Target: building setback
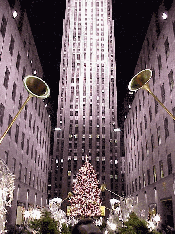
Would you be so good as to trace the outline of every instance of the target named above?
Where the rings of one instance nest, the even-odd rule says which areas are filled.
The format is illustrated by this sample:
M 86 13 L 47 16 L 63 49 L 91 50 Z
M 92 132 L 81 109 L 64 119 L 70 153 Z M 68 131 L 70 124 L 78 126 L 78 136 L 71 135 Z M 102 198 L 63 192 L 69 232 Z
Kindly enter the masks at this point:
M 160 213 L 162 223 L 169 225 L 174 227 L 175 219 L 175 191 L 174 187 L 175 183 L 175 146 L 174 142 L 175 134 L 175 122 L 167 113 L 147 91 L 141 89 L 136 92 L 133 102 L 126 119 L 124 125 L 125 158 L 126 162 L 126 192 L 127 196 L 132 195 L 138 207 L 138 213 L 147 218 L 149 213 Z M 135 71 L 135 74 L 144 69 L 148 68 L 152 70 L 152 77 L 149 82 L 150 88 L 153 92 L 168 109 L 175 115 L 175 93 L 174 80 L 175 66 L 174 62 L 175 58 L 175 17 L 174 13 L 175 9 L 175 0 L 171 8 L 165 10 L 165 6 L 161 5 L 157 13 L 153 15 L 143 44 Z M 168 18 L 162 19 L 163 14 L 167 14 Z
M 120 152 L 120 133 L 114 130 L 118 128 L 117 119 L 117 97 L 115 67 L 115 52 L 114 29 L 114 23 L 112 19 L 112 4 L 110 0 L 74 0 L 66 2 L 65 18 L 63 24 L 63 30 L 60 73 L 59 93 L 58 100 L 57 126 L 60 130 L 55 131 L 54 140 L 54 156 L 52 162 L 52 180 L 51 197 L 57 197 L 66 198 L 68 193 L 72 188 L 72 183 L 79 169 L 85 161 L 86 154 L 96 171 L 99 182 L 101 184 L 105 183 L 109 189 L 118 194 L 121 194 Z M 110 193 L 106 191 L 102 193 L 103 205 L 109 206 Z M 66 207 L 66 201 L 62 205 Z
M 8 225 L 15 224 L 18 217 L 21 207 L 28 209 L 31 206 L 45 206 L 47 197 L 48 164 L 50 145 L 50 137 L 51 125 L 48 113 L 47 112 L 43 100 L 33 97 L 25 107 L 0 145 L 1 151 L 0 159 L 4 161 L 10 170 L 15 176 L 15 182 L 14 199 L 12 203 L 12 208 L 9 208 L 7 216 L 8 221 Z M 2 0 L 0 3 L 0 85 L 1 89 L 0 94 L 0 134 L 2 135 L 11 121 L 27 98 L 28 94 L 23 84 L 23 78 L 28 75 L 36 75 L 42 79 L 43 73 L 39 58 L 27 17 L 26 12 L 22 10 L 17 2 L 12 6 L 6 0 Z M 15 9 L 17 13 L 17 16 L 13 15 Z

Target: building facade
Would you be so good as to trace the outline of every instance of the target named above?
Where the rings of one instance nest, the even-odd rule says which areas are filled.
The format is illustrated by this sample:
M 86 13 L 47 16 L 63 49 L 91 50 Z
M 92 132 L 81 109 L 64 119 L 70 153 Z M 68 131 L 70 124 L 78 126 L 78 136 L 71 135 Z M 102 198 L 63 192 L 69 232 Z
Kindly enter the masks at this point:
M 12 203 L 12 207 L 8 210 L 7 216 L 8 220 L 8 225 L 20 222 L 18 216 L 20 217 L 21 208 L 23 207 L 27 209 L 31 206 L 45 206 L 47 197 L 48 164 L 50 145 L 50 137 L 51 125 L 49 117 L 45 107 L 45 103 L 40 98 L 33 97 L 27 104 L 12 126 L 8 133 L 0 145 L 1 151 L 0 160 L 1 158 L 15 176 L 15 182 L 14 199 Z M 18 111 L 26 99 L 28 95 L 27 91 L 24 87 L 23 82 L 23 78 L 28 75 L 35 75 L 42 78 L 43 73 L 30 27 L 27 17 L 26 12 L 22 10 L 17 2 L 13 5 L 9 5 L 8 1 L 2 0 L 0 3 L 0 19 L 1 23 L 0 28 L 0 83 L 1 90 L 0 95 L 0 135 L 4 133 L 11 121 Z
M 115 70 L 115 52 L 114 29 L 114 23 L 112 19 L 112 4 L 110 0 L 72 0 L 70 1 L 66 0 L 66 6 L 65 17 L 63 25 L 62 50 L 61 53 L 61 69 L 59 88 L 57 120 L 57 130 L 54 137 L 54 155 L 52 163 L 52 180 L 51 197 L 57 197 L 66 198 L 69 191 L 71 191 L 72 183 L 79 169 L 85 161 L 86 154 L 94 167 L 100 184 L 106 184 L 108 189 L 116 193 L 121 193 L 121 185 L 120 187 L 121 176 L 119 163 L 120 159 L 120 132 L 115 131 L 118 127 L 117 120 L 117 96 Z M 106 191 L 102 193 L 103 205 L 109 207 L 109 201 L 111 194 Z
M 174 142 L 175 134 L 175 122 L 150 94 L 145 90 L 141 89 L 136 92 L 125 121 L 124 126 L 125 157 L 126 163 L 126 192 L 127 196 L 133 196 L 139 214 L 146 218 L 148 217 L 148 214 L 159 213 L 161 217 L 161 223 L 174 227 L 175 221 L 175 148 Z M 149 82 L 150 88 L 153 92 L 168 109 L 175 115 L 175 96 L 174 77 L 175 67 L 174 63 L 175 55 L 175 18 L 174 14 L 175 6 L 175 2 L 169 1 L 173 4 L 169 10 L 162 4 L 157 13 L 153 14 L 140 54 L 137 65 L 135 70 L 135 74 L 146 68 L 152 70 L 152 77 Z

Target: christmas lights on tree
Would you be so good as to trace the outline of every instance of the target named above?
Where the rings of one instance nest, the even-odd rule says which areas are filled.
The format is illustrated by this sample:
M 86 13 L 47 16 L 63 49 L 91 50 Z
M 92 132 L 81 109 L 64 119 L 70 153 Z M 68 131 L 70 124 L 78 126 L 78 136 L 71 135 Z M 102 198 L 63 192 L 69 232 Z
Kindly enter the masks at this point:
M 73 195 L 70 199 L 71 206 L 70 209 L 70 215 L 74 217 L 96 217 L 101 215 L 100 206 L 101 206 L 100 193 L 101 191 L 98 185 L 97 177 L 92 165 L 89 163 L 87 159 L 84 165 L 80 168 L 78 173 L 77 174 L 76 179 L 73 185 Z

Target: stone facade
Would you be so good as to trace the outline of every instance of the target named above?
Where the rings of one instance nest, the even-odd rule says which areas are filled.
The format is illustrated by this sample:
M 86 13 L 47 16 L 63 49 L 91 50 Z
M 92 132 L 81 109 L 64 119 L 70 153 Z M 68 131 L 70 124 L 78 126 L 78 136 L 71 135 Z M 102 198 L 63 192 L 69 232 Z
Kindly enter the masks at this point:
M 150 94 L 145 90 L 141 89 L 136 92 L 130 109 L 127 115 L 124 125 L 125 158 L 126 162 L 126 194 L 133 196 L 138 207 L 138 213 L 143 215 L 146 218 L 150 212 L 154 210 L 161 215 L 162 222 L 174 227 L 175 219 L 175 198 L 174 194 L 175 152 L 175 146 L 174 142 L 175 134 L 175 122 Z M 175 17 L 174 13 L 175 7 L 175 0 L 171 8 L 167 11 L 162 4 L 157 13 L 153 14 L 142 48 L 135 71 L 135 74 L 146 68 L 152 70 L 152 77 L 149 82 L 150 88 L 153 92 L 168 109 L 175 115 L 175 93 L 174 80 L 175 66 L 174 62 L 175 58 Z M 163 20 L 163 14 L 169 16 Z
M 24 207 L 27 209 L 31 206 L 45 206 L 47 197 L 48 162 L 50 146 L 50 136 L 51 126 L 50 119 L 45 107 L 45 103 L 40 98 L 32 97 L 22 111 L 0 145 L 1 151 L 0 157 L 6 164 L 15 176 L 15 182 L 14 199 L 12 203 L 12 207 L 7 214 L 8 218 L 8 224 L 16 224 L 17 206 Z M 19 5 L 17 2 L 12 6 L 5 0 L 0 1 L 0 78 L 0 85 L 1 89 L 0 94 L 0 134 L 2 135 L 8 126 L 12 119 L 16 114 L 26 99 L 28 95 L 27 91 L 24 87 L 23 78 L 28 75 L 35 75 L 42 78 L 43 74 L 42 69 L 26 13 Z M 17 16 L 13 15 L 16 10 Z

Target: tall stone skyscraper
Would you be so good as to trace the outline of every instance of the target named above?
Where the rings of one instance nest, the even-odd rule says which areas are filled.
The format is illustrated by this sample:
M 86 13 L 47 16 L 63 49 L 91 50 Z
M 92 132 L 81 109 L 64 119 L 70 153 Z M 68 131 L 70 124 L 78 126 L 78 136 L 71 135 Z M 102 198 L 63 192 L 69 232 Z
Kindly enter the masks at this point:
M 117 131 L 117 94 L 116 85 L 115 62 L 114 23 L 112 19 L 112 4 L 111 0 L 67 0 L 66 4 L 65 19 L 63 25 L 63 30 L 59 90 L 57 120 L 57 131 L 55 131 L 54 154 L 52 168 L 52 182 L 51 197 L 57 196 L 62 198 L 66 198 L 69 191 L 71 191 L 72 183 L 79 169 L 85 161 L 86 154 L 94 167 L 100 184 L 105 183 L 108 189 L 116 193 L 120 193 L 120 185 L 119 158 L 120 132 Z M 109 207 L 108 201 L 112 196 L 110 192 L 102 192 L 102 204 Z

